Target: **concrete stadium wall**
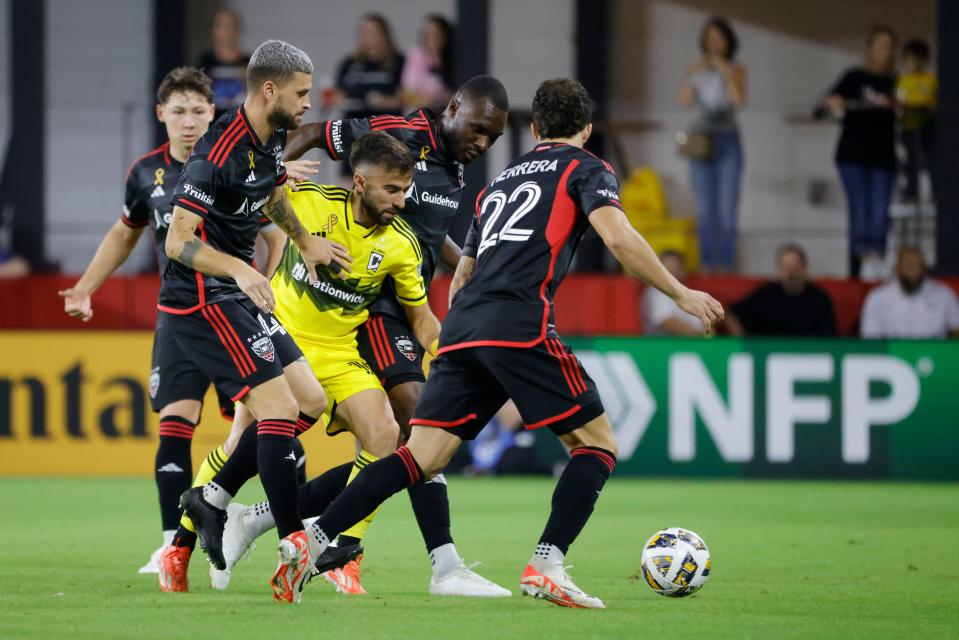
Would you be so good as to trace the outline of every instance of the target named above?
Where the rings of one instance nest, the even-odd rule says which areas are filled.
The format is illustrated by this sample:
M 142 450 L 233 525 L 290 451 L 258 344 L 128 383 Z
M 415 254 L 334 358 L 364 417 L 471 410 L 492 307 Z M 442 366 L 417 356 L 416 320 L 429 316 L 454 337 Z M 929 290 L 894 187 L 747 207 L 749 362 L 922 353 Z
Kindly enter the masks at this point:
M 648 120 L 661 124 L 659 129 L 625 138 L 634 165 L 651 164 L 663 174 L 674 210 L 681 216 L 693 216 L 695 209 L 689 181 L 688 164 L 676 154 L 674 136 L 694 117 L 680 108 L 676 101 L 684 65 L 698 61 L 698 32 L 709 15 L 720 14 L 731 19 L 740 39 L 739 59 L 749 70 L 749 103 L 740 113 L 745 159 L 740 215 L 739 264 L 746 273 L 764 274 L 773 272 L 775 247 L 787 238 L 803 243 L 809 252 L 812 270 L 817 275 L 846 275 L 846 203 L 832 160 L 838 127 L 830 124 L 786 122 L 790 117 L 810 115 L 812 108 L 844 69 L 861 61 L 865 34 L 872 25 L 880 23 L 894 27 L 903 39 L 917 35 L 935 40 L 936 0 L 892 1 L 848 0 L 840 4 L 826 0 L 799 2 L 768 2 L 764 0 L 614 0 L 612 76 L 613 118 Z M 828 187 L 822 205 L 809 205 L 807 194 L 813 180 L 823 180 Z

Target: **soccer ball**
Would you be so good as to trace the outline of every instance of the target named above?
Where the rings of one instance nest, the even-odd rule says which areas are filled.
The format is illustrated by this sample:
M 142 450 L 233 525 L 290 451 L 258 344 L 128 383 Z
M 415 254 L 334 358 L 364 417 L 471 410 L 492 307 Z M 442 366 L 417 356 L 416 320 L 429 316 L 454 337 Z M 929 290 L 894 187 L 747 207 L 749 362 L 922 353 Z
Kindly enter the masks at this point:
M 648 585 L 656 592 L 667 597 L 684 597 L 700 589 L 708 578 L 711 570 L 710 554 L 704 542 L 696 533 L 680 528 L 674 527 L 658 531 L 646 542 L 642 553 L 641 568 L 643 576 Z

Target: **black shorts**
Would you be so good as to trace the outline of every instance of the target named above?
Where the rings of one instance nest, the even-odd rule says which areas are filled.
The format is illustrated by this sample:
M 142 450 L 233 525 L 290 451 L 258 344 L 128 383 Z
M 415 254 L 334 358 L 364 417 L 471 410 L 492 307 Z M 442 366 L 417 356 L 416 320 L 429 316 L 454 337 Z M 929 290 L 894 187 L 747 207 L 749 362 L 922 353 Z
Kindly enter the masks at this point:
M 176 342 L 185 355 L 210 380 L 234 402 L 240 400 L 249 390 L 283 374 L 283 368 L 302 357 L 302 352 L 273 314 L 261 311 L 247 297 L 209 304 L 195 312 L 182 315 L 160 313 L 168 316 L 164 321 L 169 323 Z
M 407 322 L 391 315 L 370 314 L 369 319 L 358 330 L 357 338 L 359 353 L 370 366 L 387 391 L 400 384 L 413 381 L 423 383 L 426 379 L 423 373 L 423 357 L 424 351 Z
M 211 383 L 209 378 L 191 360 L 180 347 L 173 334 L 169 320 L 171 315 L 160 312 L 157 317 L 149 382 L 149 393 L 153 411 L 158 413 L 166 406 L 176 401 L 191 400 L 202 402 Z M 216 389 L 221 416 L 232 420 L 235 412 L 234 403 L 228 395 Z
M 551 337 L 536 346 L 529 348 L 479 347 L 444 352 L 431 362 L 430 375 L 410 423 L 415 425 L 444 428 L 463 440 L 473 440 L 509 397 L 516 403 L 526 429 L 547 427 L 557 435 L 569 433 L 603 414 L 604 408 L 595 384 L 568 347 L 557 337 Z

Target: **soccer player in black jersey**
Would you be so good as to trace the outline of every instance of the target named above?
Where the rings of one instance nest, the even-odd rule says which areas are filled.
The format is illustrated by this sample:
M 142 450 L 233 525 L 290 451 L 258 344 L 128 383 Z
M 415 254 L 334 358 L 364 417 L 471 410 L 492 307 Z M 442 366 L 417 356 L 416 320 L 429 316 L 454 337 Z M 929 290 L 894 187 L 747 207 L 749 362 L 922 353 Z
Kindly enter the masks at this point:
M 642 237 L 631 227 L 619 204 L 618 180 L 608 164 L 582 149 L 592 130 L 590 98 L 580 83 L 561 78 L 541 83 L 533 100 L 533 136 L 538 140 L 533 150 L 511 163 L 479 196 L 475 216 L 453 284 L 453 302 L 441 334 L 439 350 L 414 416 L 411 439 L 393 454 L 364 468 L 307 532 L 322 549 L 340 532 L 393 494 L 440 472 L 464 439 L 473 439 L 508 397 L 516 403 L 527 429 L 549 427 L 571 451 L 571 458 L 557 484 L 547 525 L 519 582 L 523 593 L 564 607 L 605 608 L 604 602 L 578 589 L 563 567 L 566 552 L 586 523 L 616 462 L 617 446 L 596 386 L 553 328 L 553 297 L 568 269 L 573 254 L 589 224 L 626 269 L 668 295 L 709 328 L 724 317 L 721 305 L 705 293 L 688 289 L 671 276 Z
M 427 289 L 440 264 L 455 270 L 461 251 L 446 234 L 462 199 L 464 166 L 484 154 L 504 132 L 509 108 L 507 93 L 501 82 L 491 76 L 477 76 L 462 84 L 440 116 L 424 108 L 405 117 L 391 116 L 335 120 L 303 125 L 290 136 L 285 158 L 295 160 L 311 148 L 322 148 L 332 160 L 347 161 L 352 142 L 370 131 L 383 131 L 404 142 L 416 162 L 413 180 L 401 217 L 414 232 L 423 250 L 422 273 Z M 409 420 L 423 389 L 423 351 L 391 286 L 384 286 L 383 293 L 370 308 L 370 317 L 357 335 L 360 353 L 383 383 L 399 426 L 409 436 Z M 489 596 L 509 593 L 464 569 L 451 535 L 446 480 L 441 473 L 426 483 L 409 488 L 411 501 L 434 569 L 429 591 L 434 594 Z M 329 581 L 359 584 L 358 564 L 351 563 L 341 571 L 327 573 Z M 350 531 L 340 537 L 341 546 L 358 543 Z M 347 584 L 337 584 L 342 591 Z
M 169 72 L 157 88 L 157 119 L 165 125 L 168 141 L 135 161 L 128 169 L 122 215 L 105 236 L 86 271 L 73 287 L 60 292 L 66 313 L 88 322 L 93 316 L 92 295 L 128 258 L 146 228 L 151 228 L 161 275 L 166 267 L 167 259 L 163 248 L 171 219 L 173 191 L 183 166 L 195 143 L 208 129 L 213 117 L 213 95 L 209 78 L 199 69 L 184 67 Z M 155 475 L 160 505 L 163 545 L 155 551 L 139 573 L 157 573 L 160 553 L 172 540 L 180 516 L 178 498 L 189 487 L 192 476 L 191 441 L 201 414 L 202 402 L 211 381 L 180 350 L 160 314 L 155 333 L 149 388 L 153 411 L 160 413 L 159 444 L 155 460 Z M 260 228 L 270 250 L 266 273 L 271 273 L 281 257 L 286 235 L 264 217 Z M 227 417 L 232 417 L 233 401 L 220 392 L 220 410 Z
M 271 583 L 275 599 L 287 602 L 299 601 L 299 588 L 312 563 L 308 542 L 298 512 L 294 436 L 311 427 L 326 405 L 324 393 L 294 341 L 271 313 L 276 303 L 268 280 L 251 266 L 257 221 L 261 212 L 283 230 L 297 246 L 314 283 L 317 268 L 328 268 L 345 276 L 350 270 L 350 258 L 344 247 L 308 233 L 300 223 L 281 187 L 288 177 L 282 161 L 287 129 L 296 128 L 309 103 L 313 66 L 306 53 L 287 43 L 270 39 L 255 50 L 247 69 L 248 96 L 242 106 L 223 115 L 195 145 L 174 191 L 174 210 L 164 249 L 170 259 L 163 276 L 158 306 L 181 349 L 218 387 L 248 408 L 257 420 L 242 435 L 236 451 L 211 482 L 183 493 L 180 505 L 193 522 L 213 565 L 224 567 L 218 536 L 210 536 L 211 530 L 221 534 L 229 500 L 247 479 L 259 474 L 277 522 L 280 563 Z M 191 546 L 177 540 L 161 554 L 161 586 L 185 586 Z

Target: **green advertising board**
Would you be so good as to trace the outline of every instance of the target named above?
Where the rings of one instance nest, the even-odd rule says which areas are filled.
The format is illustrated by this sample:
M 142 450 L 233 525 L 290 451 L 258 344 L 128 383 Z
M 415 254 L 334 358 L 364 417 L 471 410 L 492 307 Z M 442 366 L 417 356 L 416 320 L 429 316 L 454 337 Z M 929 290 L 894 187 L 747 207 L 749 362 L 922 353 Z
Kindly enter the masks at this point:
M 942 341 L 908 341 L 620 338 L 602 337 L 568 341 L 598 386 L 621 448 L 617 473 L 639 475 L 816 478 L 959 479 L 959 343 Z M 546 430 L 537 434 L 537 446 L 548 459 L 560 459 L 565 452 Z

